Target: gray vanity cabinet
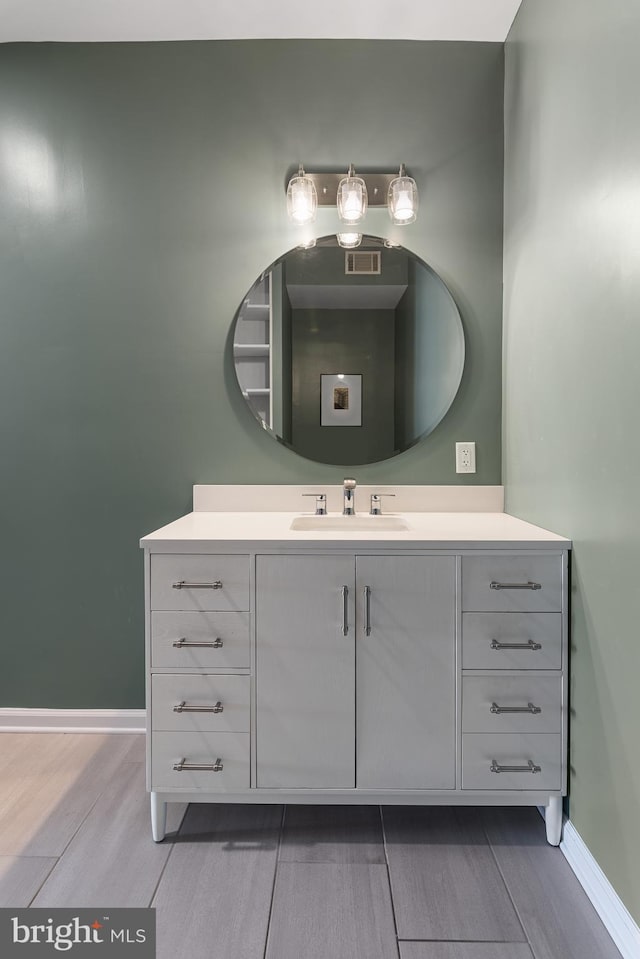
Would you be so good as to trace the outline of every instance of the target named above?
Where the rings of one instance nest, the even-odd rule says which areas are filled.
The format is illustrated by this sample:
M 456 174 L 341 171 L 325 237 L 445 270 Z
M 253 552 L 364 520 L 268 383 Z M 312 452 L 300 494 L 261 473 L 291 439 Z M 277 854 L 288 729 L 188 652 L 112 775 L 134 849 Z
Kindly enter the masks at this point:
M 268 555 L 256 557 L 256 783 L 257 787 L 322 788 L 354 788 L 354 711 L 355 651 L 353 640 L 355 613 L 353 588 L 354 558 L 348 555 Z
M 545 805 L 548 842 L 558 845 L 562 823 L 562 796 L 566 794 L 568 622 L 568 551 L 563 543 L 529 540 L 530 526 L 510 542 L 482 539 L 488 520 L 482 514 L 472 544 L 443 535 L 437 546 L 425 540 L 375 543 L 348 538 L 292 543 L 275 538 L 235 541 L 210 537 L 225 521 L 206 514 L 200 539 L 153 539 L 146 558 L 147 699 L 149 714 L 147 770 L 154 840 L 165 837 L 167 802 L 381 803 Z M 499 529 L 518 522 L 498 514 Z M 474 516 L 464 519 L 473 532 Z
M 455 558 L 450 556 L 355 556 L 351 554 L 258 556 L 256 562 L 256 786 L 287 788 L 449 789 L 455 788 Z
M 357 786 L 363 788 L 386 789 L 453 789 L 455 785 L 455 600 L 456 564 L 453 556 L 358 556 L 357 561 L 357 593 L 361 615 L 356 635 L 357 707 Z

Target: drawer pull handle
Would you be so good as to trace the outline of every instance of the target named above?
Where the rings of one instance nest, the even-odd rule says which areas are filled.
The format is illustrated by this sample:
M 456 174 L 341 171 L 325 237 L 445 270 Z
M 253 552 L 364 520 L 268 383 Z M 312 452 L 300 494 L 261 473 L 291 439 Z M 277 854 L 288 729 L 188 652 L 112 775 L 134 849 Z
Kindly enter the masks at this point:
M 531 582 L 523 583 L 502 583 L 493 581 L 489 583 L 491 589 L 497 590 L 510 589 L 517 589 L 540 590 L 542 587 L 540 583 Z
M 365 611 L 364 624 L 364 629 L 365 635 L 370 636 L 372 631 L 371 622 L 371 589 L 369 586 L 365 586 L 363 591 L 364 595 L 364 607 Z
M 535 774 L 541 772 L 541 767 L 535 764 L 530 759 L 526 765 L 522 766 L 510 766 L 497 764 L 497 760 L 493 759 L 489 770 L 493 773 L 513 772 L 518 773 L 522 772 Z
M 212 583 L 190 583 L 185 581 L 181 581 L 172 584 L 172 588 L 177 589 L 221 589 L 223 586 L 222 581 L 219 580 Z
M 518 707 L 509 707 L 501 706 L 493 702 L 490 707 L 490 711 L 492 714 L 515 713 L 522 713 L 541 714 L 541 707 L 536 706 L 530 702 L 526 706 Z
M 192 763 L 188 763 L 184 757 L 181 760 L 173 765 L 173 770 L 178 772 L 187 771 L 204 771 L 221 772 L 223 769 L 223 764 L 220 758 L 216 759 L 215 763 L 211 764 Z
M 185 637 L 173 642 L 173 647 L 179 649 L 190 647 L 195 648 L 220 648 L 224 645 L 222 639 L 216 637 L 215 641 L 197 642 L 188 641 Z
M 537 643 L 530 639 L 525 643 L 520 644 L 518 643 L 506 643 L 500 642 L 494 638 L 491 643 L 491 649 L 495 650 L 512 649 L 537 651 L 542 648 L 541 644 Z
M 197 706 L 189 705 L 184 701 L 183 701 L 173 707 L 173 711 L 177 713 L 189 712 L 206 713 L 222 713 L 224 708 L 220 701 L 211 706 Z

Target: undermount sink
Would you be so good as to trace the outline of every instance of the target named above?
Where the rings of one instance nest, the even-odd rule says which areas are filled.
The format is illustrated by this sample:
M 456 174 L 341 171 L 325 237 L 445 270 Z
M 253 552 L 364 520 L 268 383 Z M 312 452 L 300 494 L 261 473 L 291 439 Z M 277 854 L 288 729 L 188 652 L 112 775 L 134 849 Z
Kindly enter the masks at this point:
M 307 515 L 295 517 L 290 526 L 293 531 L 338 531 L 342 532 L 383 531 L 404 531 L 408 529 L 406 522 L 399 516 L 391 515 L 372 515 L 368 514 L 356 515 L 328 514 L 330 515 Z

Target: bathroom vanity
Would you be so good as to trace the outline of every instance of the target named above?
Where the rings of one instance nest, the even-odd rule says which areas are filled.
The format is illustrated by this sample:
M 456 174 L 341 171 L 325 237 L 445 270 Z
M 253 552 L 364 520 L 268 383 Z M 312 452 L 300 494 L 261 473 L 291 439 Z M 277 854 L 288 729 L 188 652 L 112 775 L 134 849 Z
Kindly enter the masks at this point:
M 141 539 L 145 551 L 148 721 L 147 766 L 154 840 L 164 838 L 167 802 L 383 803 L 388 804 L 533 804 L 546 807 L 547 838 L 553 844 L 560 842 L 561 798 L 566 793 L 568 540 L 503 513 L 501 487 L 361 487 L 356 490 L 356 515 L 342 516 L 342 489 L 322 485 L 303 487 L 194 487 L 194 512 Z M 372 494 L 393 494 L 393 513 L 369 514 Z M 313 502 L 309 494 L 326 496 L 328 516 L 305 512 Z

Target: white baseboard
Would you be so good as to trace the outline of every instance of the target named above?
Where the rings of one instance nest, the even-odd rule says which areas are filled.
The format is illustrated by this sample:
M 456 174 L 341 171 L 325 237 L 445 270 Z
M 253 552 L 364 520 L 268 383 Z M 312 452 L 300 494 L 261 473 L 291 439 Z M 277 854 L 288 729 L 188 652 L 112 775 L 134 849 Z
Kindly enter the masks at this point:
M 142 709 L 129 710 L 119 709 L 50 709 L 0 708 L 0 732 L 111 733 L 144 733 L 146 726 L 146 711 Z
M 572 823 L 568 820 L 564 822 L 563 835 L 560 848 L 624 959 L 637 959 L 640 955 L 640 929 L 624 905 Z

